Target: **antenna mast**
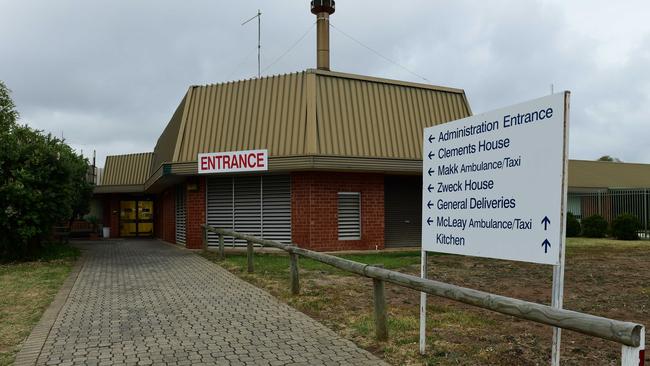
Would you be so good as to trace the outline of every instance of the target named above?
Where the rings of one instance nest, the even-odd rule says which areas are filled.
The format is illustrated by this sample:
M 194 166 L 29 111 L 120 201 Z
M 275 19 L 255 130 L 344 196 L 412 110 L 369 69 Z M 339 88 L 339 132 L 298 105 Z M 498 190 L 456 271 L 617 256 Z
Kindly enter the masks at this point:
M 259 8 L 257 14 L 253 17 L 247 20 L 241 24 L 242 26 L 257 18 L 258 22 L 258 74 L 258 78 L 262 77 L 261 76 L 261 17 L 262 13 L 261 12 Z

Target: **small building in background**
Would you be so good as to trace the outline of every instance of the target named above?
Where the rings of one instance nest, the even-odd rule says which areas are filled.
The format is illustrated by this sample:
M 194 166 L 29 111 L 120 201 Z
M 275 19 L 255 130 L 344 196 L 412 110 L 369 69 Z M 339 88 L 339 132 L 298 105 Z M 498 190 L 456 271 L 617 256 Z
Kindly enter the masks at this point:
M 622 214 L 632 214 L 638 218 L 641 224 L 642 233 L 640 233 L 640 238 L 650 238 L 650 165 L 618 162 L 571 160 L 569 164 L 569 187 L 567 201 L 567 209 L 580 220 L 595 214 L 603 216 L 609 222 Z

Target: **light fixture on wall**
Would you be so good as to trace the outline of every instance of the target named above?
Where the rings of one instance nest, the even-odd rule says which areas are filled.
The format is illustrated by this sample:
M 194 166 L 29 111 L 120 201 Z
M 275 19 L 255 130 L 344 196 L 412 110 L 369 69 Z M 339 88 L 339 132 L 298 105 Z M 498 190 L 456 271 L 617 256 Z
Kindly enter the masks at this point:
M 186 187 L 187 191 L 192 192 L 198 191 L 198 184 L 195 182 L 188 182 L 186 185 Z

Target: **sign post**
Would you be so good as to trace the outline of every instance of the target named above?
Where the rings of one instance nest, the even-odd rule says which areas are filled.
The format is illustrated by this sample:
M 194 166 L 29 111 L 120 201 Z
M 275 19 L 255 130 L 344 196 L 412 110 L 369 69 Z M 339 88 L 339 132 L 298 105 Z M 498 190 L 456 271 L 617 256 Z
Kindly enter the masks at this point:
M 567 194 L 568 182 L 568 143 L 569 139 L 568 132 L 569 116 L 570 104 L 569 93 L 565 91 L 564 104 L 564 155 L 563 178 L 563 188 L 561 214 L 561 218 L 560 243 L 561 243 L 559 264 L 554 266 L 553 273 L 552 296 L 552 307 L 559 308 L 563 308 L 564 279 L 565 265 L 565 255 L 566 247 L 565 243 L 566 235 Z M 553 334 L 552 353 L 551 366 L 560 366 L 561 328 L 553 327 Z
M 563 92 L 505 108 L 424 129 L 423 158 L 422 244 L 422 277 L 426 277 L 425 251 L 429 251 L 554 265 L 552 306 L 561 308 L 563 290 L 568 141 L 568 122 L 569 92 Z M 420 352 L 424 351 L 426 297 L 421 296 L 421 311 Z M 559 360 L 560 330 L 554 328 L 553 365 Z

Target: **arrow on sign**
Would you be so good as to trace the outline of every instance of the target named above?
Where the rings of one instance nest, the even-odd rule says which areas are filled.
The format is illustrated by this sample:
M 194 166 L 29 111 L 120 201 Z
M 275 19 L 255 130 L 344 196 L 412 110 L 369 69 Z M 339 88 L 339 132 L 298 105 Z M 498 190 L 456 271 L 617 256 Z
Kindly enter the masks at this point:
M 544 247 L 544 252 L 547 253 L 549 247 L 551 247 L 551 243 L 547 240 L 549 239 L 545 239 L 543 243 L 542 242 L 542 247 Z
M 431 150 L 428 155 L 428 157 L 431 161 L 432 157 L 433 155 L 434 157 L 434 154 Z
M 431 176 L 433 172 L 436 172 L 431 168 L 429 168 L 428 173 L 429 176 Z
M 436 139 L 432 136 L 434 135 L 430 135 L 428 139 L 428 140 L 431 144 L 433 140 L 434 140 Z
M 544 223 L 544 230 L 547 230 L 547 226 L 551 224 L 551 221 L 550 220 L 546 215 L 541 222 L 543 225 Z
M 429 200 L 427 204 L 427 205 L 430 210 L 433 205 L 433 203 Z
M 433 191 L 431 190 L 434 189 L 434 185 L 433 187 L 430 183 L 427 188 L 429 192 Z
M 430 217 L 428 217 L 427 222 L 428 225 L 430 226 L 433 221 Z

